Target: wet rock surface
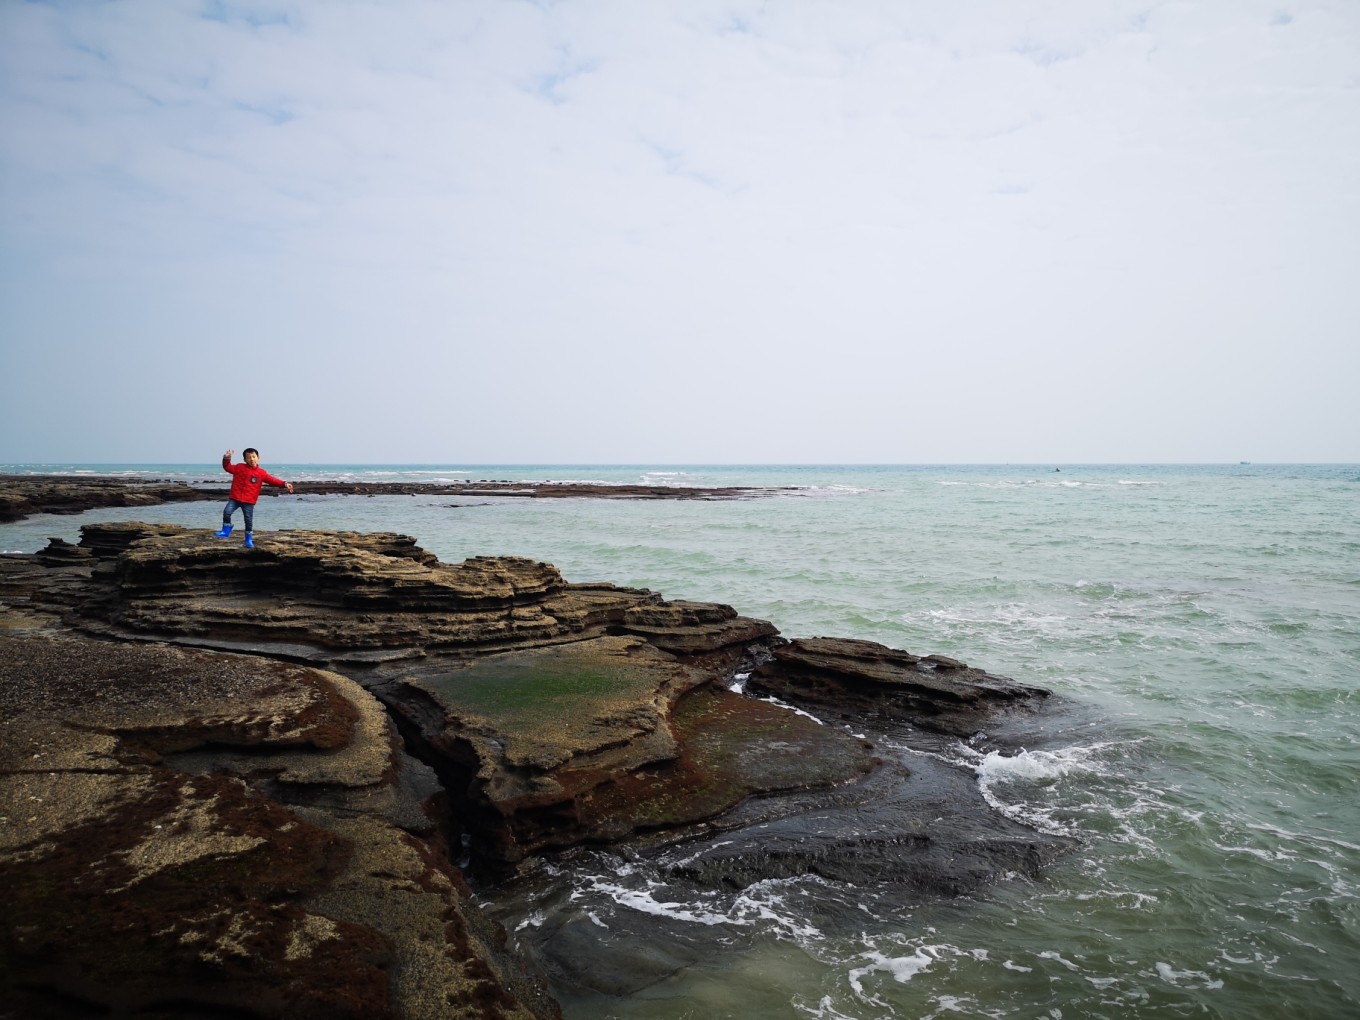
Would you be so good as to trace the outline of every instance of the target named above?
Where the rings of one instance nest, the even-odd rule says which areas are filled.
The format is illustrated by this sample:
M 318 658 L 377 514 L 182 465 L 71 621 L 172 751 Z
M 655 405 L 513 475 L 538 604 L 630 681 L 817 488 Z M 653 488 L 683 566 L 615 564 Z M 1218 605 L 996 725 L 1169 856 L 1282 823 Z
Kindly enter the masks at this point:
M 472 906 L 457 860 L 491 884 L 521 881 L 546 856 L 598 845 L 630 846 L 676 886 L 731 890 L 796 874 L 837 882 L 895 884 L 930 894 L 962 893 L 1009 871 L 1034 872 L 1064 846 L 991 812 L 968 776 L 928 758 L 908 767 L 892 749 L 919 729 L 962 735 L 1042 704 L 1046 692 L 949 661 L 841 639 L 783 640 L 771 625 L 719 604 L 668 601 L 648 590 L 566 582 L 551 565 L 515 557 L 481 557 L 445 565 L 403 535 L 284 531 L 261 536 L 252 552 L 200 530 L 136 523 L 86 525 L 78 547 L 56 541 L 39 555 L 0 557 L 0 701 L 5 712 L 0 752 L 0 892 L 16 905 L 4 927 L 3 991 L 36 1015 L 123 1015 L 553 1017 L 557 1007 L 487 914 Z M 581 944 L 569 927 L 543 935 L 530 955 L 562 987 L 592 982 L 590 956 L 551 948 Z M 733 676 L 750 674 L 751 689 L 805 706 L 819 718 L 728 689 Z M 666 965 L 658 947 L 622 943 L 616 977 L 623 989 L 629 953 Z
M 833 638 L 794 639 L 773 649 L 773 658 L 756 669 L 751 681 L 752 689 L 823 708 L 847 718 L 876 721 L 891 726 L 903 721 L 922 728 L 964 737 L 978 731 L 980 718 L 995 718 L 1013 709 L 1027 711 L 1050 694 L 1046 689 L 1024 685 L 970 666 L 956 659 L 938 655 L 919 656 L 868 641 Z

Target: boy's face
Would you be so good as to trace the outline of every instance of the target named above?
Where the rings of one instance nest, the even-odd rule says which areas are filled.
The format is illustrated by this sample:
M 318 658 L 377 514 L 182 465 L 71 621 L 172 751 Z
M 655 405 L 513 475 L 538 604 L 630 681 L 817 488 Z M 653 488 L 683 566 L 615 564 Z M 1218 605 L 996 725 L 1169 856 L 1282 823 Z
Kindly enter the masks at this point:
M 244 455 L 245 462 L 252 469 L 258 466 L 259 462 L 258 454 L 253 451 Z

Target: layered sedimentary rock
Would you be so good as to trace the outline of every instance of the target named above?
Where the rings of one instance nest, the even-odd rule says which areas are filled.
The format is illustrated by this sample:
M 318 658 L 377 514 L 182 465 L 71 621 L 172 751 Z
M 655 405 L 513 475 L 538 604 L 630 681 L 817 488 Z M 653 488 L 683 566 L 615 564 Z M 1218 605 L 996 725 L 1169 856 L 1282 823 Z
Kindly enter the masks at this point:
M 626 840 L 648 848 L 722 832 L 721 842 L 695 843 L 675 881 L 732 885 L 801 871 L 957 893 L 1008 869 L 1031 869 L 1062 848 L 988 812 L 950 779 L 884 764 L 857 722 L 878 720 L 962 733 L 1041 700 L 1044 692 L 943 659 L 832 639 L 785 642 L 771 625 L 717 604 L 668 601 L 648 590 L 566 582 L 550 564 L 504 556 L 444 564 L 400 534 L 272 532 L 252 551 L 174 525 L 87 525 L 79 547 L 57 542 L 38 555 L 0 557 L 0 612 L 5 720 L 0 766 L 0 891 L 17 905 L 5 937 L 4 988 L 41 1014 L 67 1002 L 119 1013 L 267 1016 L 552 1016 L 556 1007 L 505 952 L 498 931 L 472 907 L 452 858 L 464 852 L 490 876 L 547 851 Z M 755 687 L 858 725 L 831 725 L 728 688 L 739 672 Z M 852 824 L 872 814 L 872 838 Z
M 965 737 L 977 731 L 981 720 L 1014 709 L 1026 710 L 1050 692 L 979 670 L 953 658 L 937 655 L 919 656 L 869 641 L 833 638 L 812 638 L 792 640 L 773 649 L 773 658 L 756 670 L 751 680 L 752 689 L 815 705 L 850 719 L 900 721 L 931 730 Z

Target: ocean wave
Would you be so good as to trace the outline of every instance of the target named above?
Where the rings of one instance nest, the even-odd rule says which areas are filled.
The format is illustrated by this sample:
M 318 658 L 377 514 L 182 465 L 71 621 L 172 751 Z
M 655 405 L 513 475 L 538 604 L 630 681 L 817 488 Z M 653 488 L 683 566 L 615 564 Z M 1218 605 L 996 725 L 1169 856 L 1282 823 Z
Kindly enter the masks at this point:
M 1029 479 L 999 479 L 977 480 L 942 479 L 936 481 L 937 485 L 949 487 L 968 487 L 989 490 L 1015 490 L 1036 488 L 1095 489 L 1148 488 L 1165 486 L 1164 482 L 1151 479 L 1120 479 L 1113 481 L 1102 481 L 1068 478 L 1033 478 Z
M 604 897 L 628 909 L 672 920 L 709 926 L 733 923 L 728 914 L 711 910 L 700 903 L 686 903 L 679 900 L 657 899 L 656 890 L 664 886 L 659 882 L 649 882 L 647 888 L 636 888 L 621 884 L 601 876 L 583 876 L 586 884 L 571 893 L 570 898 L 574 901 L 580 900 L 587 891 Z
M 832 484 L 830 485 L 814 485 L 796 486 L 790 488 L 791 494 L 813 497 L 828 497 L 865 494 L 875 490 L 864 487 L 844 484 Z
M 943 992 L 941 981 L 935 981 L 937 966 L 944 968 L 940 975 L 957 971 L 960 966 L 972 963 L 990 964 L 990 951 L 984 948 L 966 949 L 946 943 L 926 941 L 927 937 L 894 946 L 895 938 L 882 948 L 871 948 L 846 963 L 853 964 L 846 972 L 846 981 L 853 995 L 859 1002 L 887 1011 L 886 1016 L 895 1016 L 902 1000 L 880 982 L 872 982 L 879 975 L 891 979 L 894 984 L 905 985 L 920 979 L 928 984 L 923 993 L 935 1008 L 915 1015 L 927 1020 L 943 1015 L 957 1013 L 967 1015 L 999 1018 L 1010 1015 L 1005 1009 L 989 1008 L 972 995 Z M 1032 969 L 1007 960 L 1000 965 L 1003 969 L 1017 973 L 1029 973 Z M 822 1001 L 823 1007 L 831 1007 L 830 997 Z M 833 1016 L 844 1015 L 831 1012 L 819 1015 Z
M 1148 812 L 1177 811 L 1154 791 L 1132 784 L 1109 759 L 1144 741 L 1140 739 L 1128 741 L 1106 741 L 1051 750 L 983 753 L 960 742 L 956 752 L 962 761 L 971 761 L 981 795 L 999 813 L 1049 834 L 1082 837 L 1101 833 L 1150 851 L 1156 847 L 1140 822 Z M 1182 818 L 1195 819 L 1182 810 L 1178 812 Z
M 599 914 L 606 905 L 611 909 L 621 908 L 675 922 L 711 928 L 721 926 L 759 930 L 777 939 L 789 940 L 806 947 L 823 939 L 823 934 L 807 917 L 804 908 L 791 902 L 792 895 L 813 886 L 830 884 L 819 876 L 811 875 L 762 880 L 745 887 L 724 904 L 718 892 L 699 893 L 692 899 L 677 898 L 674 889 L 658 879 L 627 866 L 610 875 L 581 875 L 569 898 L 588 911 L 595 902 L 595 913 L 590 915 L 594 922 L 604 927 L 609 925 Z
M 1266 823 L 1254 822 L 1247 824 L 1248 828 L 1270 834 L 1285 839 L 1307 843 L 1315 843 L 1342 849 L 1360 852 L 1360 844 L 1349 842 L 1341 839 L 1333 838 L 1316 833 L 1299 833 Z

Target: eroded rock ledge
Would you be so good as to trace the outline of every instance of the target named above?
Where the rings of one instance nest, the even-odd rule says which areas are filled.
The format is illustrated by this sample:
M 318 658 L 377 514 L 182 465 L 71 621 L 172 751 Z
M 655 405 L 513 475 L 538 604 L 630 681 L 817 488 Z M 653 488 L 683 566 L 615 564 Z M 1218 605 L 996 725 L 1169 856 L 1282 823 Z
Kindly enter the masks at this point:
M 273 532 L 253 552 L 174 525 L 87 525 L 78 547 L 56 541 L 39 555 L 0 557 L 0 894 L 13 906 L 4 924 L 0 995 L 36 1015 L 139 1015 L 544 1017 L 558 1015 L 546 987 L 507 952 L 502 934 L 472 904 L 449 847 L 463 848 L 486 875 L 503 875 L 531 856 L 584 844 L 700 840 L 677 881 L 734 884 L 797 870 L 870 877 L 939 892 L 961 892 L 1007 869 L 1033 870 L 1063 846 L 972 805 L 884 811 L 907 773 L 883 768 L 872 739 L 728 689 L 733 675 L 830 718 L 963 735 L 1042 702 L 1047 693 L 949 660 L 832 638 L 785 642 L 771 625 L 722 605 L 665 600 L 649 590 L 566 582 L 552 565 L 504 556 L 444 564 L 403 535 L 326 532 Z M 871 805 L 880 814 L 872 840 L 831 832 L 818 841 L 796 831 L 798 816 L 812 809 L 851 816 Z

